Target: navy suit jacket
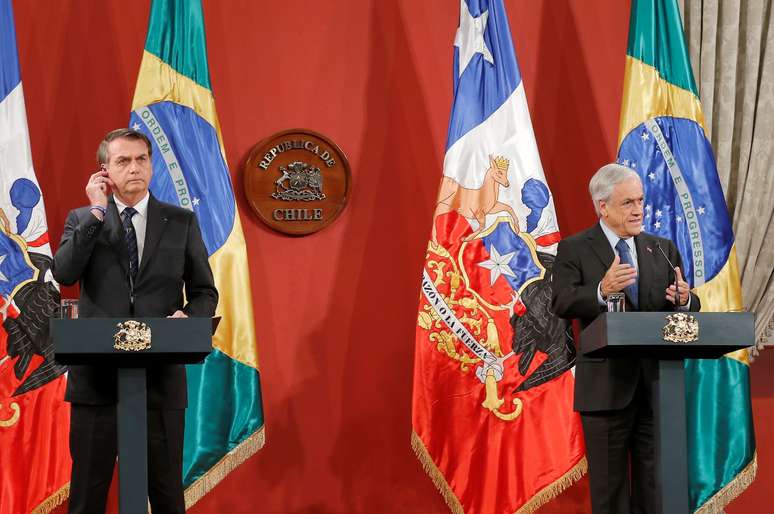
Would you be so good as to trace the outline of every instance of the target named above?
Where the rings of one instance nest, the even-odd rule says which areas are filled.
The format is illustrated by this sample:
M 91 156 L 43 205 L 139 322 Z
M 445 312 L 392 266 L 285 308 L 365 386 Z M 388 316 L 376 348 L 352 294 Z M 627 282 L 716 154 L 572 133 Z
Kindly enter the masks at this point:
M 553 283 L 552 306 L 555 313 L 562 318 L 579 319 L 583 329 L 607 308 L 599 304 L 597 296 L 597 287 L 614 260 L 615 254 L 599 224 L 559 242 L 553 271 Z M 624 408 L 633 399 L 641 371 L 642 359 L 625 357 L 605 359 L 585 357 L 582 353 L 584 344 L 581 340 L 581 348 L 576 363 L 576 376 L 574 405 L 576 411 L 596 411 Z M 682 268 L 682 263 L 678 250 L 671 241 L 643 232 L 634 238 L 637 252 L 639 311 L 674 311 L 674 305 L 665 298 L 665 289 L 674 282 L 674 273 L 658 249 L 658 243 L 674 265 Z M 700 310 L 700 299 L 691 292 L 690 311 Z M 626 306 L 627 311 L 635 310 L 627 297 Z
M 180 309 L 190 317 L 212 317 L 219 298 L 196 217 L 192 211 L 158 201 L 151 195 L 149 200 L 143 256 L 134 285 L 134 317 L 165 317 Z M 73 210 L 68 215 L 60 245 L 54 257 L 52 271 L 55 278 L 60 284 L 69 285 L 79 282 L 80 287 L 79 317 L 127 317 L 131 315 L 128 273 L 128 254 L 121 222 L 115 202 L 111 195 L 104 220 L 100 222 L 86 206 Z M 70 366 L 65 399 L 71 402 L 96 405 L 116 403 L 116 369 L 90 366 Z M 166 365 L 147 369 L 148 408 L 182 409 L 187 406 L 185 367 L 181 365 Z

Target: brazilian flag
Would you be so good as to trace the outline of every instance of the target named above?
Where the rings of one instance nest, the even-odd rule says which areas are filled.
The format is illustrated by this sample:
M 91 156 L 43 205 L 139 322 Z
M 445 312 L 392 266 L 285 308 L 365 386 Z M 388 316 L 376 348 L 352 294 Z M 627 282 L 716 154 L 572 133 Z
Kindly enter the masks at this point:
M 701 300 L 703 311 L 730 312 L 743 310 L 734 237 L 711 146 L 706 135 L 705 121 L 684 38 L 677 0 L 632 0 L 619 138 L 618 162 L 634 169 L 641 177 L 645 192 L 644 230 L 675 242 L 683 258 L 685 277 Z M 690 501 L 692 509 L 699 512 L 717 512 L 745 489 L 754 479 L 757 465 L 750 396 L 749 366 L 745 350 L 714 360 L 686 361 L 686 386 Z
M 192 210 L 197 215 L 220 297 L 216 315 L 223 317 L 213 340 L 214 350 L 201 365 L 187 366 L 189 403 L 186 415 L 183 475 L 187 508 L 208 492 L 226 475 L 264 445 L 264 422 L 246 246 L 228 168 L 210 80 L 201 0 L 153 0 L 144 51 L 132 106 L 130 126 L 146 134 L 153 143 L 153 176 L 150 188 L 156 199 Z

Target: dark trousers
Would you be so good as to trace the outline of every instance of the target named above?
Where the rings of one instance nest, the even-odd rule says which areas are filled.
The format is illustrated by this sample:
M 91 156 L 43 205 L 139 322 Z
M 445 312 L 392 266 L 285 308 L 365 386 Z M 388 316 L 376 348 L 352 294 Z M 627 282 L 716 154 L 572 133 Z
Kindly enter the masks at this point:
M 654 418 L 655 370 L 649 365 L 642 372 L 634 399 L 623 409 L 580 413 L 586 443 L 593 514 L 652 514 L 657 512 L 657 505 L 655 481 L 655 445 Z
M 97 405 L 71 404 L 70 450 L 73 463 L 68 514 L 104 514 L 109 489 L 117 456 L 116 405 Z M 182 466 L 184 423 L 184 410 L 148 410 L 148 492 L 153 514 L 183 514 L 185 510 L 182 481 Z

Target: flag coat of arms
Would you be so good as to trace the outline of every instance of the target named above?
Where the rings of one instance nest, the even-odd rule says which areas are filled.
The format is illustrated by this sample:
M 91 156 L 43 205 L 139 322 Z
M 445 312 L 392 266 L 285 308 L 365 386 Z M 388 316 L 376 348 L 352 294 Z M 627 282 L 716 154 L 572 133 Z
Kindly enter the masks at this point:
M 619 138 L 619 162 L 636 170 L 642 179 L 645 195 L 644 230 L 675 242 L 683 258 L 683 274 L 701 300 L 702 310 L 714 312 L 741 311 L 743 307 L 733 231 L 710 144 L 706 135 L 705 122 L 685 42 L 677 0 L 632 0 Z M 688 447 L 690 499 L 692 509 L 701 513 L 718 512 L 753 481 L 756 471 L 756 456 L 751 407 L 748 363 L 745 350 L 717 360 L 694 360 L 686 362 L 686 404 L 688 412 Z
M 416 336 L 412 424 L 412 448 L 454 513 L 532 513 L 582 476 L 587 467 L 579 416 L 572 409 L 574 346 L 568 324 L 551 313 L 551 272 L 559 235 L 552 197 L 541 166 L 503 0 L 460 0 L 460 23 L 454 42 L 454 93 L 443 173 L 423 273 Z
M 11 0 L 0 0 L 0 456 L 0 512 L 43 513 L 51 511 L 67 498 L 71 465 L 68 440 L 70 406 L 64 402 L 65 368 L 55 363 L 53 345 L 49 337 L 48 320 L 58 312 L 60 293 L 50 271 L 52 261 L 43 199 L 33 168 Z
M 264 445 L 264 429 L 259 368 L 253 317 L 250 281 L 245 242 L 237 209 L 210 82 L 201 0 L 153 0 L 145 46 L 132 106 L 130 126 L 147 134 L 153 145 L 153 176 L 150 186 L 151 193 L 160 200 L 192 210 L 197 215 L 220 297 L 216 314 L 222 318 L 213 340 L 213 351 L 202 365 L 187 366 L 189 406 L 186 412 L 183 475 L 187 508 L 196 502 L 232 470 Z

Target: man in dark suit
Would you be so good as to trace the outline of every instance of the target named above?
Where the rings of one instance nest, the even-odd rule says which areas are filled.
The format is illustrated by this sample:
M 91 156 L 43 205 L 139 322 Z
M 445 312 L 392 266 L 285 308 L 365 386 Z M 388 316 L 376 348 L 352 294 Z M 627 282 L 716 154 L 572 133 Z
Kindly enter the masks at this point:
M 645 311 L 700 310 L 700 301 L 690 290 L 680 271 L 680 255 L 671 241 L 642 232 L 644 194 L 639 176 L 631 169 L 613 163 L 601 168 L 590 181 L 589 190 L 600 221 L 594 226 L 559 242 L 553 273 L 553 310 L 561 317 L 571 319 L 578 318 L 584 328 L 606 309 L 607 294 L 624 291 L 626 311 Z M 658 368 L 656 359 L 621 358 L 595 359 L 586 357 L 580 352 L 577 359 L 574 408 L 580 412 L 587 449 L 593 514 L 650 514 L 657 511 L 655 492 L 655 463 L 653 401 Z M 674 272 L 662 254 L 662 250 L 676 267 Z
M 55 279 L 65 285 L 80 283 L 80 317 L 210 317 L 214 315 L 218 297 L 196 216 L 190 211 L 158 201 L 147 191 L 152 174 L 150 141 L 142 133 L 129 129 L 118 129 L 107 134 L 99 146 L 98 155 L 101 170 L 91 175 L 85 189 L 90 205 L 70 211 L 52 268 Z M 69 513 L 103 513 L 117 453 L 116 420 L 116 369 L 90 366 L 70 366 L 65 399 L 71 403 L 70 449 L 73 461 Z M 154 514 L 184 512 L 182 481 L 182 461 L 184 416 L 187 400 L 185 368 L 181 365 L 147 368 L 148 416 L 149 498 Z

